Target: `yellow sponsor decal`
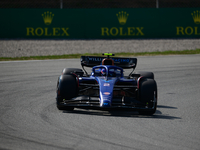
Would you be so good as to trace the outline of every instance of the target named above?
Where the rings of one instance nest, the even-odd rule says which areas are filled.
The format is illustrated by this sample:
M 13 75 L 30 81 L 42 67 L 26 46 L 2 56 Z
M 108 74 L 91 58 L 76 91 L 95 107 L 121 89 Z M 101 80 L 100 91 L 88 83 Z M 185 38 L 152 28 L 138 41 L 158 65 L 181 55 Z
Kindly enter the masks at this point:
M 184 27 L 180 26 L 176 27 L 176 35 L 200 35 L 200 30 L 198 26 L 197 25 L 195 26 L 190 26 Z M 192 17 L 195 24 L 200 24 L 200 11 L 196 10 L 197 11 L 193 11 L 191 14 Z
M 144 36 L 144 32 L 143 31 L 144 27 L 110 27 L 112 28 L 106 27 L 101 27 L 101 36 Z M 127 12 L 121 11 L 116 14 L 118 21 L 120 25 L 125 25 L 127 22 L 129 14 Z
M 197 26 L 195 27 L 194 27 L 189 26 L 185 28 L 183 27 L 176 27 L 177 32 L 176 35 L 200 35 L 200 28 L 199 30 Z
M 194 23 L 199 24 L 200 24 L 200 11 L 197 10 L 192 13 L 191 14 L 193 18 L 194 22 Z
M 37 28 L 31 27 L 26 27 L 26 36 L 44 36 L 48 37 L 55 36 L 53 37 L 64 36 L 69 36 L 68 29 L 69 31 L 69 27 L 35 27 Z M 55 16 L 52 12 L 46 11 L 48 12 L 44 12 L 41 16 L 43 17 L 43 20 L 45 25 L 49 25 L 52 24 L 53 18 Z
M 125 12 L 121 11 L 122 12 L 118 12 L 116 15 L 120 24 L 122 25 L 126 24 L 126 22 L 128 18 L 129 14 Z
M 61 28 L 57 27 L 49 28 L 45 28 L 39 27 L 35 28 L 31 27 L 27 27 L 26 30 L 26 35 L 29 36 L 69 36 L 68 31 L 69 28 Z
M 44 22 L 46 25 L 50 25 L 53 19 L 54 14 L 52 12 L 46 11 L 48 12 L 44 12 L 44 14 L 42 14 Z
M 118 27 L 107 28 L 109 27 L 102 27 L 101 30 L 101 35 L 104 36 L 119 36 L 117 35 L 122 36 L 142 36 L 144 35 L 143 31 L 143 27 L 120 27 L 116 28 Z

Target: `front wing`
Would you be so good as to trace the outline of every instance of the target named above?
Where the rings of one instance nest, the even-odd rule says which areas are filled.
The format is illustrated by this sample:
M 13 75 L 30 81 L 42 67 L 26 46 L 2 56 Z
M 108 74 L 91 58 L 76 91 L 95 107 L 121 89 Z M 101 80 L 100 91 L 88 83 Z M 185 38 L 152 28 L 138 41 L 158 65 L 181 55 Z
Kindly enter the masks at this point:
M 68 106 L 79 108 L 88 109 L 106 110 L 120 109 L 127 110 L 148 110 L 146 111 L 155 109 L 156 103 L 156 99 L 153 100 L 153 107 L 148 108 L 148 104 L 143 103 L 133 98 L 124 97 L 114 98 L 112 100 L 112 105 L 108 107 L 104 107 L 100 106 L 100 101 L 99 97 L 83 96 L 78 96 L 69 100 L 65 100 L 65 99 L 62 101 L 64 102 L 59 105 Z

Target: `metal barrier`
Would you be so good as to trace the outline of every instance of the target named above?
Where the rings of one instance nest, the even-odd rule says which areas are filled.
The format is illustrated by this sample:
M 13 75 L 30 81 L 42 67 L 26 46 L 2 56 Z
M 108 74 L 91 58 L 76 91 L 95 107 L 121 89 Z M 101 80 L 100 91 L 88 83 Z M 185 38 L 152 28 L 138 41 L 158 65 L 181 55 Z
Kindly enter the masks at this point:
M 18 1 L 14 0 L 1 0 L 0 3 L 0 8 L 58 8 L 62 9 L 71 8 L 191 8 L 200 7 L 200 0 L 22 0 Z

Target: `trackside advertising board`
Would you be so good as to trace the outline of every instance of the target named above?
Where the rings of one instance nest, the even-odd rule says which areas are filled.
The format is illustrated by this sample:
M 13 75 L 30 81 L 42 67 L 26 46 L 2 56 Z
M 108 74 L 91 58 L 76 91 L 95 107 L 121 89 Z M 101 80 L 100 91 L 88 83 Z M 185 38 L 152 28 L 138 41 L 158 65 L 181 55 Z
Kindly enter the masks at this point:
M 0 29 L 0 38 L 14 38 L 37 39 L 85 39 L 118 39 L 151 38 L 200 38 L 200 8 L 158 8 L 160 9 L 152 8 L 123 8 L 118 9 L 0 9 L 0 16 L 1 20 Z

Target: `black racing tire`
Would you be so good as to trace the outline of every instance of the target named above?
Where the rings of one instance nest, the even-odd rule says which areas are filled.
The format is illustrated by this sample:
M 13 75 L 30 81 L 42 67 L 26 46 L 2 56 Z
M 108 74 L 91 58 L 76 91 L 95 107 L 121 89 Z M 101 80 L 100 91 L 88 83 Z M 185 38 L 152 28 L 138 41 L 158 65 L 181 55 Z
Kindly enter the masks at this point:
M 156 112 L 157 106 L 157 85 L 155 80 L 154 79 L 146 78 L 142 78 L 139 84 L 139 101 L 143 102 L 141 103 L 147 104 L 148 102 L 148 106 L 149 108 L 153 108 L 152 110 L 148 110 L 144 109 L 145 110 L 138 110 L 139 114 L 144 115 L 152 115 Z M 152 101 L 156 100 L 156 102 L 155 103 Z
M 77 96 L 78 90 L 77 82 L 75 77 L 72 75 L 61 75 L 61 77 L 59 79 L 57 87 L 57 99 L 56 97 L 57 103 L 57 108 L 60 110 L 72 110 L 75 108 L 71 106 L 63 106 L 62 101 L 63 103 L 63 99 L 68 100 L 72 98 Z
M 63 68 L 62 75 L 68 75 L 72 73 L 74 73 L 80 76 L 83 76 L 84 73 L 82 69 L 76 68 L 65 68 L 64 70 Z
M 146 78 L 154 79 L 154 73 L 153 72 L 149 72 L 139 71 L 138 72 L 134 72 L 134 74 L 140 74 L 140 76 L 142 76 Z

